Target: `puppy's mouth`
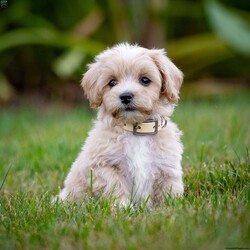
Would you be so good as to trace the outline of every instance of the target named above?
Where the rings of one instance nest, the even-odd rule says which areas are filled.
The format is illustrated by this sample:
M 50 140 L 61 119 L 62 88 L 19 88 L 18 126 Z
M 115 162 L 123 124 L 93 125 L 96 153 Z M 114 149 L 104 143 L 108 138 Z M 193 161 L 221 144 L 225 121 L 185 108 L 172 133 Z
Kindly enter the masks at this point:
M 127 104 L 122 104 L 118 109 L 120 113 L 129 112 L 133 112 L 138 110 L 138 109 L 134 103 L 132 102 Z
M 122 111 L 131 112 L 136 111 L 136 109 L 137 108 L 133 107 L 127 106 L 129 107 L 124 107 L 126 108 L 122 109 Z
M 113 112 L 112 111 L 112 116 L 117 119 L 121 119 L 125 121 L 142 121 L 146 119 L 144 118 L 151 114 L 152 111 L 151 110 L 147 110 L 140 107 L 136 107 L 133 105 L 125 105 L 127 106 L 120 107 Z

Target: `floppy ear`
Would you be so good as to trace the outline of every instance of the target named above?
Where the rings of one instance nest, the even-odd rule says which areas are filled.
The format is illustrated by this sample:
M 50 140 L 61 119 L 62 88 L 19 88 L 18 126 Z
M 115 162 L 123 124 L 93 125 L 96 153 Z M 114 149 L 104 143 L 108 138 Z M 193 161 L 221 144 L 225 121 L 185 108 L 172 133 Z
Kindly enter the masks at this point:
M 94 63 L 88 65 L 88 71 L 85 73 L 81 82 L 81 86 L 83 87 L 84 92 L 86 96 L 89 101 L 91 109 L 92 108 L 96 108 L 100 106 L 102 102 L 102 93 L 100 88 L 98 85 L 98 81 L 100 74 L 99 70 L 100 70 L 99 64 L 98 62 L 94 62 Z
M 166 55 L 166 53 L 164 49 L 159 50 L 155 49 L 154 49 L 152 50 L 151 51 L 151 55 L 161 74 L 162 80 L 162 88 L 161 95 L 166 97 L 167 98 L 169 102 L 174 104 L 178 102 L 179 96 L 179 90 L 182 84 L 183 78 L 183 74 L 172 62 Z

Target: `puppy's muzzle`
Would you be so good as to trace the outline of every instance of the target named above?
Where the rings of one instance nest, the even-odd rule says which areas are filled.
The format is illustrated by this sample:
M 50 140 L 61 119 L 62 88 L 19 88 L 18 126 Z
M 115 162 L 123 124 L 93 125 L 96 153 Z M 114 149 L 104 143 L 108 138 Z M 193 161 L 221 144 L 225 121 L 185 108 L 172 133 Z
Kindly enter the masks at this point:
M 134 96 L 135 95 L 130 92 L 126 92 L 124 94 L 123 92 L 120 96 L 120 99 L 122 103 L 123 104 L 125 104 L 126 105 L 131 103 L 133 99 Z

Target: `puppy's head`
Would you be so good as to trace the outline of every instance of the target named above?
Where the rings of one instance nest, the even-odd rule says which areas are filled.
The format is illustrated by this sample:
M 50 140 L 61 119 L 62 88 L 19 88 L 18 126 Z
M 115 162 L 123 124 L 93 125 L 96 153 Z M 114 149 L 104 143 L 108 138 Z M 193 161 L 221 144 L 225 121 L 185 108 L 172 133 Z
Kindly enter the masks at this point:
M 89 69 L 84 76 L 81 84 L 87 97 L 90 102 L 90 106 L 94 108 L 101 106 L 105 112 L 117 119 L 128 122 L 141 122 L 152 116 L 161 105 L 172 105 L 177 103 L 179 98 L 179 89 L 182 83 L 183 76 L 181 72 L 167 57 L 164 50 L 160 50 L 154 49 L 150 50 L 134 45 L 120 44 L 99 54 L 95 59 L 95 62 L 89 65 Z

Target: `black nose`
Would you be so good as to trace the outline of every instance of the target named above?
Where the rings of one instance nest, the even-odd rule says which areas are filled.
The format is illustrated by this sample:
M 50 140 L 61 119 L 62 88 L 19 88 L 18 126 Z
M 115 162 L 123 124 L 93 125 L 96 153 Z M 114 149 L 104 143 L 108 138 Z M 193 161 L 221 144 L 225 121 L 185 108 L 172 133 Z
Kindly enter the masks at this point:
M 122 94 L 121 93 L 120 98 L 122 103 L 124 104 L 128 104 L 133 100 L 131 99 L 135 96 L 133 94 L 129 92 L 126 92 Z

